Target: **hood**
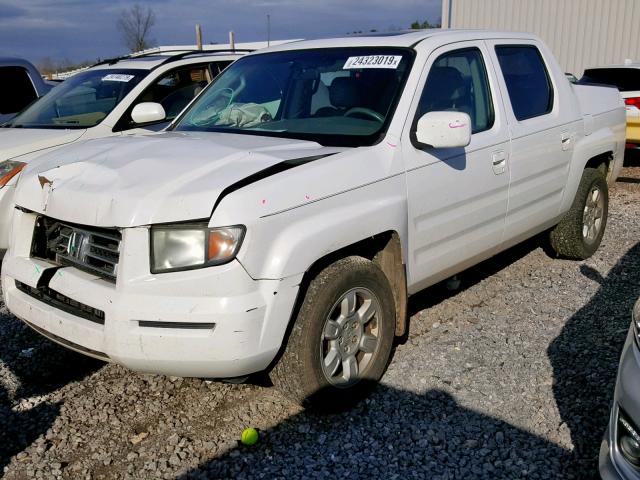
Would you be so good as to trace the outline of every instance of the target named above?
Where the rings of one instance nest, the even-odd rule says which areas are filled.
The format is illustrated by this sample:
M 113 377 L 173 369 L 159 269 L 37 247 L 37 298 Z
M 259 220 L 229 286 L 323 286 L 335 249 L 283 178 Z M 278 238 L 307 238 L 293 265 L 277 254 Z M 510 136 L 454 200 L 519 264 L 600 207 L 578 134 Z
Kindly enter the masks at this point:
M 93 140 L 53 151 L 40 157 L 38 162 L 27 167 L 22 173 L 15 195 L 16 205 L 57 219 L 80 224 L 107 227 L 126 227 L 210 218 L 214 205 L 223 190 L 255 174 L 286 160 L 311 157 L 333 153 L 339 149 L 320 146 L 314 142 L 247 135 L 212 133 L 168 133 Z
M 0 161 L 12 159 L 31 153 L 73 142 L 80 138 L 87 131 L 84 129 L 71 130 L 63 129 L 40 129 L 18 128 L 0 128 Z

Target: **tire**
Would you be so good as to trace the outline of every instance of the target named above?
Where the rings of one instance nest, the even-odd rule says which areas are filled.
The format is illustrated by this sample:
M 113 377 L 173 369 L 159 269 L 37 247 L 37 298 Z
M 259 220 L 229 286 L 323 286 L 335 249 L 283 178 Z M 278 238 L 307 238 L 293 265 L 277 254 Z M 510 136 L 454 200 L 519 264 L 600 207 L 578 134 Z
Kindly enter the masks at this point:
M 327 267 L 311 280 L 294 323 L 284 352 L 270 374 L 273 383 L 283 394 L 293 401 L 307 407 L 328 411 L 335 411 L 350 407 L 368 394 L 380 379 L 386 370 L 390 358 L 395 332 L 395 310 L 393 294 L 386 276 L 373 262 L 361 257 L 352 256 L 337 261 Z
M 550 233 L 550 243 L 553 250 L 558 256 L 572 259 L 585 260 L 594 254 L 600 245 L 605 230 L 608 213 L 608 187 L 605 178 L 600 170 L 590 168 L 586 168 L 583 173 L 573 204 L 560 223 L 553 228 Z

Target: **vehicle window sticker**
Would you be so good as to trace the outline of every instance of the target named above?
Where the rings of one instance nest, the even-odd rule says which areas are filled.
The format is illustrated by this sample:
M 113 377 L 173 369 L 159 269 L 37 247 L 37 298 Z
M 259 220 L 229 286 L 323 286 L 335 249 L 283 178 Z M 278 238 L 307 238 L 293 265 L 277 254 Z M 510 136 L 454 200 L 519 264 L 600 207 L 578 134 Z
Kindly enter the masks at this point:
M 102 82 L 103 81 L 128 82 L 134 78 L 136 77 L 134 75 L 120 74 L 109 74 L 102 78 Z
M 343 69 L 380 68 L 391 69 L 397 69 L 402 58 L 400 55 L 369 55 L 365 56 L 357 56 L 349 57 L 345 63 Z

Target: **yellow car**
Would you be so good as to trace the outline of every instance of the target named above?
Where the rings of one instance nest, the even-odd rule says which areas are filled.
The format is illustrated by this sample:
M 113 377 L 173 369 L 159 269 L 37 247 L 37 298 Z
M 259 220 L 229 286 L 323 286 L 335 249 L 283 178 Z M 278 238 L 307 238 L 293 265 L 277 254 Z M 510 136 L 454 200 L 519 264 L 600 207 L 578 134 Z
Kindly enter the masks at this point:
M 626 105 L 626 116 L 627 120 L 626 139 L 628 148 L 640 148 L 640 63 L 628 63 L 623 65 L 615 65 L 604 67 L 593 68 L 585 70 L 584 75 L 580 82 L 606 84 L 617 87 L 620 91 Z

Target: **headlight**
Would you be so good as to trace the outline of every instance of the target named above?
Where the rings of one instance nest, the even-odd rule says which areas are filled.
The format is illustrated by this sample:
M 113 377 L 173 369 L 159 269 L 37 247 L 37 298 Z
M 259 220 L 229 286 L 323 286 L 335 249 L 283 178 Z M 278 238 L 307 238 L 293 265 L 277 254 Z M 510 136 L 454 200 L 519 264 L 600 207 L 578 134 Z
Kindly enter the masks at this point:
M 26 163 L 9 160 L 8 161 L 0 162 L 0 187 L 4 186 L 25 167 Z
M 218 228 L 210 228 L 205 224 L 178 224 L 174 225 L 151 226 L 151 273 L 159 273 L 180 270 L 186 270 L 227 263 L 234 259 L 241 245 L 245 231 L 245 226 L 234 226 Z

